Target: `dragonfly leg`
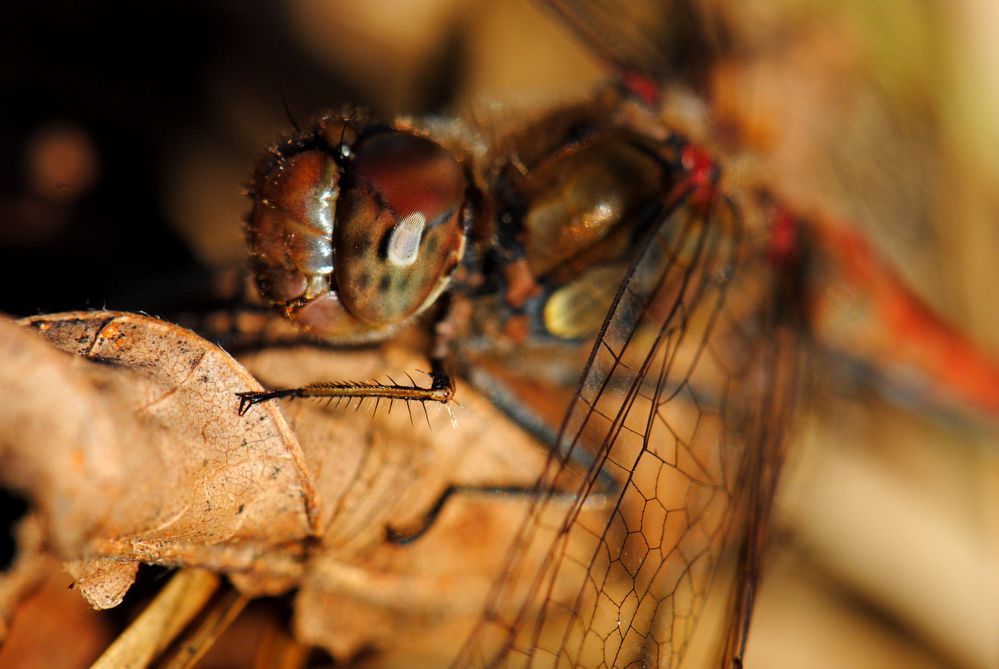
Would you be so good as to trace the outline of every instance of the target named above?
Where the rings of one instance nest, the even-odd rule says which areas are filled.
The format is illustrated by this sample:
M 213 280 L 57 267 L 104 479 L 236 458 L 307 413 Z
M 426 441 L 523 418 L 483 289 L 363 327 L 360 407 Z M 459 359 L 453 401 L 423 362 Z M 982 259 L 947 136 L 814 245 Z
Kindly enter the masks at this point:
M 568 504 L 577 498 L 574 494 L 568 491 L 560 491 L 547 488 L 540 488 L 536 485 L 526 486 L 473 486 L 451 485 L 444 490 L 424 516 L 413 523 L 409 527 L 401 528 L 386 525 L 386 540 L 390 543 L 401 545 L 408 545 L 425 535 L 431 528 L 436 521 L 448 500 L 456 494 L 472 494 L 501 495 L 532 498 L 544 495 L 549 496 L 554 499 L 564 499 Z
M 460 319 L 464 317 L 455 306 L 456 300 L 447 300 L 434 323 L 431 357 L 430 387 L 421 387 L 410 377 L 410 384 L 398 384 L 390 376 L 388 384 L 370 381 L 360 382 L 337 381 L 317 383 L 299 387 L 235 393 L 240 400 L 238 411 L 239 415 L 245 415 L 254 405 L 277 399 L 314 398 L 345 400 L 359 399 L 398 400 L 409 402 L 436 402 L 447 404 L 453 399 L 455 388 L 454 380 L 445 369 L 445 362 L 450 356 L 452 343 L 456 336 L 456 328 L 460 327 Z
M 454 397 L 454 381 L 445 371 L 441 361 L 433 359 L 430 375 L 431 381 L 429 388 L 420 387 L 414 382 L 410 384 L 397 384 L 390 377 L 390 383 L 364 382 L 323 382 L 299 387 L 235 393 L 240 401 L 238 409 L 239 415 L 244 415 L 255 405 L 276 399 L 315 398 L 344 399 L 386 399 L 391 401 L 398 400 L 409 402 L 438 402 L 446 404 Z

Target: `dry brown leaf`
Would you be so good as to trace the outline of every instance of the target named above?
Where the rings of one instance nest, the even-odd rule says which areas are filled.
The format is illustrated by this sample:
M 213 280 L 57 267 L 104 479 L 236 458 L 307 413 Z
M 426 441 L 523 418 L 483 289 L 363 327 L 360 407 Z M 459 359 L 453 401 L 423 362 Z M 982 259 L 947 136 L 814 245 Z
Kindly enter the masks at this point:
M 459 428 L 453 429 L 446 411 L 438 406 L 412 406 L 412 423 L 406 407 L 397 403 L 390 413 L 384 401 L 375 413 L 373 401 L 364 403 L 356 412 L 311 401 L 285 402 L 283 408 L 305 452 L 317 486 L 321 543 L 312 551 L 295 604 L 295 633 L 301 641 L 321 646 L 342 661 L 362 650 L 377 650 L 382 666 L 439 666 L 452 658 L 481 610 L 512 537 L 528 506 L 530 489 L 539 475 L 547 451 L 508 419 L 488 400 L 463 383 L 460 389 L 460 407 L 453 408 Z M 270 349 L 240 360 L 268 386 L 292 386 L 325 379 L 385 379 L 385 375 L 419 369 L 426 361 L 391 346 L 377 351 L 340 351 L 304 347 Z M 452 495 L 419 540 L 405 546 L 386 540 L 386 527 L 411 531 L 421 527 L 430 509 L 449 486 L 483 489 Z M 489 494 L 488 487 L 523 487 L 523 494 Z
M 0 373 L 6 409 L 1 418 L 3 483 L 26 493 L 47 523 L 49 550 L 68 563 L 85 597 L 96 607 L 115 606 L 130 585 L 138 562 L 201 567 L 232 574 L 245 593 L 256 594 L 284 591 L 295 584 L 301 572 L 302 541 L 314 534 L 315 502 L 312 482 L 297 442 L 276 408 L 266 406 L 247 419 L 237 416 L 234 392 L 255 387 L 255 380 L 223 351 L 185 329 L 143 315 L 108 312 L 77 312 L 24 319 L 21 328 L 10 322 L 0 323 L 0 356 L 6 363 Z
M 5 483 L 28 493 L 48 525 L 50 549 L 65 562 L 78 588 L 93 606 L 103 609 L 120 603 L 141 561 L 225 572 L 244 593 L 261 594 L 299 586 L 295 609 L 295 629 L 300 640 L 321 646 L 339 658 L 349 658 L 364 649 L 379 648 L 388 662 L 410 658 L 434 664 L 452 655 L 484 605 L 489 587 L 528 503 L 546 455 L 545 448 L 503 416 L 489 400 L 463 385 L 454 421 L 445 408 L 366 403 L 358 412 L 310 401 L 257 406 L 239 418 L 235 392 L 260 387 L 255 380 L 224 352 L 182 328 L 143 315 L 101 312 L 41 316 L 21 322 L 49 341 L 10 323 L 0 323 L 0 353 L 13 362 L 3 380 L 18 396 L 4 430 L 13 437 L 4 449 Z M 404 374 L 425 364 L 422 358 L 392 346 L 366 351 L 280 346 L 245 356 L 243 362 L 269 386 L 296 385 L 316 380 L 385 378 L 386 370 Z M 426 530 L 417 542 L 405 544 L 389 539 L 388 528 L 408 533 Z M 429 514 L 448 489 L 457 489 L 434 518 Z M 490 488 L 520 489 L 520 494 L 498 494 Z

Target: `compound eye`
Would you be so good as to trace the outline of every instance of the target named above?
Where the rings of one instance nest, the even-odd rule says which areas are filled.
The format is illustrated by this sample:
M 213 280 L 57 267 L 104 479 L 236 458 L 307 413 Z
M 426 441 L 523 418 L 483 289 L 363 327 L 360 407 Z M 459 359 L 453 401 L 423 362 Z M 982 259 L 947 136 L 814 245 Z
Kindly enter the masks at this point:
M 340 170 L 334 161 L 323 152 L 312 150 L 288 156 L 279 154 L 262 164 L 254 178 L 254 207 L 247 226 L 247 236 L 257 283 L 263 297 L 274 303 L 284 304 L 298 300 L 310 300 L 329 290 L 329 277 L 333 270 L 333 251 L 331 242 Z
M 391 131 L 376 134 L 364 139 L 356 145 L 349 183 L 341 194 L 335 227 L 335 268 L 338 292 L 344 304 L 355 317 L 374 326 L 400 322 L 429 306 L 446 286 L 452 271 L 460 260 L 464 245 L 464 228 L 462 222 L 466 183 L 462 168 L 445 149 L 429 139 L 402 132 Z

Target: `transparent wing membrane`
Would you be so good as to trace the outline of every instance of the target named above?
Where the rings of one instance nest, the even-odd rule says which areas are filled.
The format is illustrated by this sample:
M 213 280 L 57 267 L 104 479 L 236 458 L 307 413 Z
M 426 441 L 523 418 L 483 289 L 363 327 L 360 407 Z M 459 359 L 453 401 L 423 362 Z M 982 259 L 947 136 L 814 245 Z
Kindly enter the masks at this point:
M 696 85 L 702 83 L 706 61 L 710 59 L 719 39 L 704 12 L 705 8 L 687 0 L 662 0 L 658 2 L 623 2 L 619 0 L 545 0 L 542 4 L 570 28 L 581 42 L 609 68 L 624 85 L 642 98 L 651 99 L 656 96 L 661 83 L 682 78 Z
M 713 576 L 732 537 L 742 536 L 746 517 L 741 500 L 749 500 L 752 468 L 762 461 L 762 411 L 771 383 L 764 368 L 774 357 L 759 354 L 771 344 L 747 318 L 753 311 L 745 301 L 760 294 L 759 272 L 742 272 L 746 257 L 738 216 L 728 201 L 718 197 L 713 203 L 683 202 L 665 213 L 631 267 L 600 332 L 538 489 L 538 496 L 513 544 L 506 568 L 497 580 L 489 608 L 461 654 L 456 666 L 565 667 L 677 666 L 702 608 Z M 574 504 L 564 504 L 566 490 L 574 491 Z

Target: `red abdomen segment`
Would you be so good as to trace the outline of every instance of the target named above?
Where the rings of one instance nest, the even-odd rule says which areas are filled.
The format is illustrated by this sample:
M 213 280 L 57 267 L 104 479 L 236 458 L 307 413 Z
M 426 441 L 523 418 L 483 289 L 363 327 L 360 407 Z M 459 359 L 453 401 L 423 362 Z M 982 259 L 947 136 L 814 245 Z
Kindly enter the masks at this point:
M 959 332 L 931 311 L 885 264 L 881 263 L 865 240 L 847 227 L 826 223 L 814 225 L 822 253 L 811 317 L 815 334 L 829 348 L 843 351 L 866 362 L 890 379 L 898 379 L 903 386 L 927 395 L 930 399 L 974 406 L 999 420 L 999 365 Z

